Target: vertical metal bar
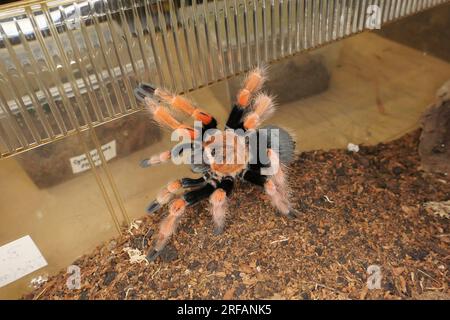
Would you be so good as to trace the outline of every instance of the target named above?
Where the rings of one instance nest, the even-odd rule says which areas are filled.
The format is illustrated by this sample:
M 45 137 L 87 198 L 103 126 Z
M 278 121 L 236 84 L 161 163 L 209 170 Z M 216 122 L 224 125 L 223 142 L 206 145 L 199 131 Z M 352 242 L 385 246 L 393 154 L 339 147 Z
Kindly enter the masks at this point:
M 129 58 L 130 63 L 132 67 L 134 76 L 138 79 L 138 81 L 142 80 L 140 76 L 140 73 L 136 65 L 135 59 L 134 59 L 131 47 L 132 47 L 132 38 L 131 34 L 124 11 L 124 7 L 121 0 L 116 0 L 119 7 L 118 12 L 119 10 L 118 19 L 120 24 L 123 31 L 124 35 L 118 38 L 124 40 L 127 51 Z M 110 6 L 108 6 L 108 14 L 112 14 Z M 111 29 L 111 33 L 115 33 L 115 31 Z
M 98 121 L 105 121 L 100 107 L 96 97 L 93 97 L 94 91 L 94 87 L 91 82 L 89 75 L 83 64 L 81 64 L 81 56 L 79 48 L 77 43 L 70 29 L 67 25 L 66 16 L 64 9 L 59 5 L 59 10 L 61 17 L 61 21 L 65 24 L 66 28 L 66 33 L 68 37 L 73 53 L 75 57 L 75 62 L 81 75 L 81 79 L 86 89 L 87 94 L 90 102 L 93 108 L 95 114 Z
M 160 61 L 159 51 L 157 49 L 157 44 L 155 31 L 155 27 L 153 23 L 153 18 L 152 13 L 149 8 L 150 8 L 150 4 L 149 4 L 148 0 L 144 0 L 144 11 L 146 19 L 147 28 L 149 32 L 150 45 L 152 50 L 153 55 L 155 64 L 157 70 L 159 81 L 159 85 L 162 86 L 166 85 L 165 77 L 164 77 Z
M 57 86 L 64 104 L 65 104 L 67 113 L 72 124 L 77 134 L 80 143 L 85 151 L 86 156 L 94 174 L 94 176 L 101 191 L 109 212 L 119 234 L 121 233 L 120 225 L 116 216 L 114 210 L 103 183 L 97 171 L 89 150 L 86 143 L 82 137 L 79 125 L 78 120 L 71 104 L 67 100 L 65 92 L 61 92 L 63 87 L 59 79 L 55 77 Z M 36 37 L 46 58 L 46 60 L 50 70 L 54 73 L 56 69 L 53 60 L 51 60 L 50 55 L 47 49 L 43 38 L 40 32 L 36 32 Z M 28 6 L 26 9 L 26 14 L 32 25 L 35 30 L 39 30 L 33 13 Z M 49 25 L 50 21 L 47 22 L 53 34 L 55 30 L 54 25 Z M 43 10 L 43 14 L 49 14 L 47 13 L 44 6 Z
M 243 4 L 243 11 L 244 29 L 245 43 L 246 49 L 247 65 L 247 69 L 249 69 L 252 67 L 251 50 L 251 45 L 249 33 L 249 31 L 248 10 L 246 1 L 244 1 Z
M 158 20 L 158 24 L 160 31 L 162 44 L 163 44 L 164 55 L 171 82 L 172 90 L 176 91 L 177 89 L 175 75 L 173 71 L 173 64 L 171 56 L 169 52 L 168 46 L 167 33 L 166 26 L 161 7 L 162 3 L 160 0 L 156 1 L 156 13 Z M 153 13 L 152 7 L 150 7 L 151 12 Z
M 89 36 L 85 23 L 84 19 L 80 19 L 80 30 L 83 36 L 84 41 L 86 45 L 86 48 L 88 52 L 88 56 L 90 63 L 95 75 L 97 83 L 99 86 L 102 97 L 105 102 L 105 104 L 109 117 L 112 117 L 114 114 L 114 108 L 109 94 L 105 86 L 106 80 L 103 76 L 103 72 L 98 70 L 98 67 L 93 58 L 95 54 L 94 48 Z M 79 5 L 75 2 L 74 6 L 76 7 Z M 114 79 L 110 79 L 111 82 L 114 83 Z M 115 87 L 113 84 L 113 91 L 115 91 Z
M 267 27 L 267 15 L 266 0 L 262 0 L 262 24 L 263 40 L 264 52 L 264 56 L 263 60 L 266 62 L 268 61 L 268 46 Z
M 181 80 L 183 91 L 186 92 L 190 89 L 187 83 L 187 80 L 185 68 L 185 64 L 182 57 L 181 52 L 180 43 L 178 35 L 178 22 L 174 14 L 175 10 L 175 7 L 173 3 L 173 0 L 169 0 L 170 22 L 171 29 L 172 31 L 175 49 L 175 54 L 177 58 L 181 77 Z
M 312 17 L 311 19 L 312 11 L 312 0 L 306 0 L 305 3 L 305 16 L 304 14 L 305 26 L 304 30 L 305 34 L 304 36 L 305 42 L 305 49 L 307 49 L 311 48 L 312 44 Z
M 231 37 L 231 19 L 229 13 L 229 5 L 227 0 L 224 0 L 224 13 L 225 33 L 227 49 L 227 53 L 229 70 L 230 74 L 234 74 L 236 72 L 234 64 L 233 53 L 233 49 L 230 37 Z
M 181 23 L 183 27 L 183 34 L 187 53 L 190 65 L 191 73 L 190 71 L 191 77 L 190 76 L 191 79 L 193 88 L 197 88 L 198 87 L 196 74 L 195 71 L 197 69 L 201 75 L 200 68 L 194 68 L 194 56 L 192 47 L 189 39 L 189 35 L 188 31 L 189 25 L 185 17 L 185 0 L 181 0 L 179 11 L 180 19 Z
M 278 7 L 278 25 L 279 31 L 280 51 L 280 58 L 285 56 L 285 47 L 284 32 L 283 28 L 284 14 L 284 0 L 279 0 Z
M 212 80 L 216 80 L 217 78 L 216 68 L 214 66 L 212 53 L 211 46 L 210 35 L 209 26 L 208 11 L 207 4 L 208 0 L 203 0 L 202 6 L 203 14 L 205 39 L 206 41 L 206 54 L 210 69 L 212 77 Z
M 118 46 L 119 41 L 113 26 L 111 9 L 108 5 L 107 0 L 103 0 L 103 4 L 106 9 L 105 11 L 107 19 L 107 23 L 110 31 L 111 37 L 112 42 L 111 43 L 117 60 L 121 75 L 122 80 L 125 86 L 132 109 L 136 109 L 137 107 L 136 103 L 136 99 L 134 98 L 133 87 L 130 81 L 126 71 L 125 71 L 123 66 L 125 65 L 122 61 L 120 57 L 121 56 L 119 51 Z M 135 68 L 132 57 L 130 57 L 131 64 L 134 70 Z
M 0 77 L 6 80 L 5 86 L 8 90 L 14 94 L 14 100 L 25 122 L 25 123 L 35 142 L 39 144 L 42 140 L 38 131 L 30 116 L 26 106 L 23 102 L 22 97 L 14 82 L 14 81 L 6 68 L 1 60 L 0 65 Z
M 35 90 L 29 86 L 33 82 L 29 78 L 22 65 L 13 48 L 9 38 L 4 31 L 4 30 L 0 23 L 0 34 L 3 38 L 3 42 L 8 52 L 10 57 L 13 62 L 18 73 L 21 79 L 20 81 L 21 85 L 25 88 L 36 110 L 45 133 L 49 138 L 54 139 L 55 135 L 47 118 L 40 102 L 36 95 Z
M 126 109 L 125 103 L 123 99 L 122 93 L 120 89 L 120 86 L 117 80 L 114 72 L 113 67 L 108 58 L 106 53 L 107 49 L 106 40 L 101 29 L 99 19 L 97 12 L 93 11 L 94 10 L 93 3 L 89 0 L 89 14 L 93 22 L 97 37 L 99 41 L 100 50 L 102 54 L 103 60 L 107 68 L 106 69 L 118 103 L 120 111 L 124 113 Z
M 350 35 L 351 32 L 352 16 L 354 4 L 353 0 L 349 0 L 347 7 L 347 21 L 345 29 L 345 34 L 346 36 Z M 357 1 L 359 0 L 355 0 Z
M 291 17 L 292 13 L 292 1 L 294 0 L 287 0 L 287 33 L 288 55 L 292 55 L 292 43 L 291 39 L 292 35 L 291 29 L 292 25 L 292 21 Z
M 259 34 L 258 13 L 258 0 L 253 0 L 253 12 L 254 32 L 254 37 L 255 41 L 254 46 L 255 44 L 256 59 L 256 63 L 259 64 L 261 60 L 260 53 Z
M 204 73 L 204 77 L 205 81 L 204 81 L 206 84 L 209 83 L 209 78 L 208 61 L 208 57 L 205 57 L 205 54 L 202 46 L 202 42 L 200 38 L 200 29 L 199 25 L 200 23 L 198 20 L 198 16 L 197 1 L 193 1 L 191 9 L 194 26 L 194 31 L 195 39 L 197 47 L 197 55 L 200 60 L 203 61 Z
M 28 58 L 30 62 L 30 65 L 36 77 L 35 79 L 40 89 L 44 94 L 47 100 L 50 109 L 54 117 L 58 128 L 63 135 L 67 134 L 67 129 L 61 114 L 58 108 L 55 103 L 52 95 L 48 87 L 42 82 L 39 71 L 37 67 L 37 62 L 32 53 L 32 51 L 26 39 L 22 29 L 16 19 L 14 19 L 15 24 L 18 31 L 19 37 L 22 44 L 24 48 Z
M 275 60 L 277 59 L 277 53 L 276 38 L 277 40 L 275 28 L 276 23 L 275 12 L 275 1 L 273 0 L 269 0 L 271 1 L 271 5 L 270 9 L 271 13 L 271 30 L 272 50 L 272 59 Z
M 347 17 L 346 10 L 348 10 L 347 5 L 347 0 L 342 0 L 341 11 L 341 18 L 340 33 L 341 37 L 343 37 L 347 34 L 346 33 Z
M 82 112 L 87 120 L 87 124 L 90 130 L 92 136 L 103 167 L 112 188 L 122 214 L 125 221 L 129 224 L 129 219 L 123 206 L 122 201 L 115 187 L 114 181 L 106 165 L 106 160 L 102 151 L 100 145 L 93 128 L 92 121 L 88 112 L 87 108 L 75 83 L 73 75 L 70 71 L 68 60 L 61 40 L 49 13 L 48 8 L 46 4 L 41 4 L 42 11 L 47 21 L 47 24 L 56 43 L 58 48 L 63 66 L 72 84 L 73 91 L 81 112 Z M 95 163 L 91 163 L 92 170 L 96 172 Z M 73 109 L 70 107 L 70 112 L 74 117 Z M 91 157 L 90 152 L 88 152 L 87 157 Z M 99 180 L 100 184 L 103 185 L 100 178 Z
M 144 68 L 145 71 L 144 76 L 145 81 L 150 81 L 151 70 L 148 62 L 147 59 L 148 54 L 147 54 L 145 49 L 144 34 L 142 24 L 140 20 L 141 20 L 139 14 L 137 10 L 138 6 L 137 2 L 132 1 L 131 6 L 134 24 L 135 26 L 138 45 L 140 54 L 141 54 L 143 64 Z
M 321 2 L 320 7 L 321 5 L 320 12 L 320 24 L 319 43 L 322 44 L 326 42 L 326 32 L 327 28 L 326 24 L 327 10 L 327 1 L 325 0 L 321 0 Z
M 219 16 L 217 8 L 217 1 L 213 0 L 214 10 L 214 23 L 215 33 L 217 45 L 219 64 L 219 73 L 220 73 L 219 77 L 224 78 L 226 74 L 224 60 L 225 60 L 222 45 L 222 41 L 220 36 L 219 23 Z
M 295 0 L 295 49 L 298 53 L 300 50 L 300 41 L 301 35 L 300 37 L 301 31 L 301 6 L 301 2 L 303 2 L 303 0 Z
M 334 40 L 333 34 L 334 32 L 334 15 L 335 17 L 334 11 L 335 13 L 334 2 L 336 0 L 329 0 L 327 3 L 327 36 L 326 38 L 327 42 Z
M 15 136 L 19 143 L 22 148 L 26 148 L 29 144 L 24 134 L 20 127 L 20 126 L 16 117 L 11 110 L 8 104 L 6 99 L 3 94 L 1 90 L 0 91 L 0 107 L 5 115 L 7 121 L 10 125 Z M 4 83 L 2 84 L 5 85 L 4 79 L 0 78 L 0 83 Z
M 359 26 L 358 30 L 361 31 L 363 31 L 365 27 L 366 17 L 366 12 L 367 8 L 366 1 L 368 0 L 361 0 L 361 8 L 360 13 Z

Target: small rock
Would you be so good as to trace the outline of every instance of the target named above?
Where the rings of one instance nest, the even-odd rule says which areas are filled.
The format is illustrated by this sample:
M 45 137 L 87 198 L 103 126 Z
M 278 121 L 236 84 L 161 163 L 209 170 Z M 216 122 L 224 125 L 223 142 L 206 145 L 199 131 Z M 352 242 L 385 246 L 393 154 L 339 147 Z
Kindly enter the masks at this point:
M 359 151 L 360 150 L 358 145 L 351 143 L 350 142 L 347 146 L 347 150 L 350 152 L 353 152 L 358 153 Z
M 344 286 L 347 286 L 348 282 L 344 277 L 340 276 L 338 276 L 336 280 L 337 283 Z
M 345 176 L 346 174 L 345 169 L 344 167 L 340 167 L 336 169 L 336 175 L 339 176 Z
M 79 300 L 87 300 L 89 299 L 88 292 L 87 290 L 84 290 L 80 293 Z
M 310 300 L 310 294 L 307 292 L 302 292 L 299 294 L 301 299 L 304 300 Z
M 322 256 L 323 250 L 322 248 L 318 247 L 315 248 L 315 252 L 316 252 L 318 256 Z
M 116 278 L 117 274 L 117 272 L 115 271 L 109 271 L 105 273 L 104 282 L 103 280 L 103 285 L 107 286 Z
M 395 291 L 395 287 L 392 281 L 388 280 L 383 283 L 383 289 L 386 291 L 388 291 L 392 293 Z
M 256 296 L 263 298 L 266 297 L 272 296 L 273 293 L 272 292 L 270 288 L 263 282 L 258 282 L 255 286 L 254 291 Z
M 178 252 L 175 247 L 171 246 L 172 245 L 167 245 L 162 251 L 160 255 L 160 257 L 163 262 L 170 262 L 176 260 L 178 257 Z
M 240 271 L 234 270 L 232 273 L 232 277 L 238 280 L 240 280 L 242 278 L 241 275 Z
M 404 171 L 402 167 L 398 166 L 397 166 L 392 169 L 394 170 L 392 170 L 395 175 L 399 175 L 403 173 L 403 171 Z
M 197 260 L 192 261 L 188 266 L 188 269 L 191 270 L 195 270 L 200 266 L 200 262 Z
M 236 297 L 242 296 L 241 295 L 246 289 L 246 288 L 245 284 L 239 284 L 236 288 L 236 289 L 234 293 Z
M 415 260 L 419 260 L 421 261 L 425 259 L 428 254 L 428 252 L 422 249 L 418 249 L 416 250 L 412 249 L 412 250 L 407 251 L 407 253 L 411 258 Z
M 206 267 L 207 271 L 212 272 L 216 271 L 218 267 L 218 263 L 215 261 L 210 261 L 207 265 Z

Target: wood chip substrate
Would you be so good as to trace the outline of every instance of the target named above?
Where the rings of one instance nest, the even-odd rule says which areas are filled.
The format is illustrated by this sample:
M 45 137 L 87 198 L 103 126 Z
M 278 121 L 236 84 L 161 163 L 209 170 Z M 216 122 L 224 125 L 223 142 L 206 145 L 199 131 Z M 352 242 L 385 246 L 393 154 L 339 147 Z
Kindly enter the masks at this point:
M 174 237 L 156 262 L 149 263 L 143 258 L 151 244 L 151 240 L 166 210 L 161 210 L 137 223 L 120 237 L 112 240 L 74 262 L 81 269 L 81 285 L 79 289 L 69 289 L 66 282 L 71 275 L 63 271 L 26 296 L 25 299 L 450 299 L 449 283 L 450 233 L 448 215 L 429 208 L 449 208 L 445 205 L 436 207 L 435 203 L 444 203 L 450 199 L 450 180 L 448 176 L 422 172 L 417 149 L 420 132 L 416 131 L 392 142 L 369 147 L 361 145 L 358 153 L 341 150 L 306 152 L 300 155 L 288 171 L 293 191 L 292 200 L 299 213 L 298 219 L 287 219 L 276 214 L 263 190 L 245 183 L 239 183 L 231 198 L 225 232 L 219 236 L 213 236 L 213 227 L 207 201 L 188 209 Z

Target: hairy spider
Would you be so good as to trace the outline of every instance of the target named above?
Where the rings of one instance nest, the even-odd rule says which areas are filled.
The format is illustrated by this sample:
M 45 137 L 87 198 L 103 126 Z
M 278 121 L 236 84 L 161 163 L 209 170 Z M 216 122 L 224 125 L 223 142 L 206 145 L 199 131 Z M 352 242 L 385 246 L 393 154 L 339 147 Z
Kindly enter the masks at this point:
M 269 117 L 274 111 L 273 99 L 269 96 L 259 92 L 265 80 L 265 69 L 256 68 L 248 74 L 234 104 L 223 131 L 218 130 L 216 119 L 204 111 L 196 107 L 184 97 L 172 94 L 166 90 L 142 83 L 135 90 L 136 99 L 145 105 L 157 123 L 170 129 L 188 139 L 171 150 L 160 153 L 142 161 L 140 166 L 147 167 L 173 160 L 188 151 L 191 169 L 195 173 L 203 175 L 199 178 L 184 178 L 170 182 L 158 194 L 156 198 L 147 208 L 148 213 L 152 213 L 171 201 L 168 215 L 163 219 L 153 247 L 146 256 L 149 261 L 156 259 L 174 232 L 186 208 L 195 204 L 208 197 L 211 205 L 210 209 L 214 224 L 214 233 L 219 234 L 223 231 L 227 212 L 227 200 L 231 193 L 236 179 L 244 180 L 264 188 L 275 208 L 282 214 L 291 218 L 296 215 L 289 201 L 289 191 L 286 174 L 286 167 L 294 158 L 295 141 L 287 131 L 275 126 L 260 127 L 263 121 Z M 200 126 L 191 127 L 181 123 L 171 114 L 171 110 L 177 110 L 192 117 Z M 177 197 L 177 193 L 184 188 L 190 190 Z

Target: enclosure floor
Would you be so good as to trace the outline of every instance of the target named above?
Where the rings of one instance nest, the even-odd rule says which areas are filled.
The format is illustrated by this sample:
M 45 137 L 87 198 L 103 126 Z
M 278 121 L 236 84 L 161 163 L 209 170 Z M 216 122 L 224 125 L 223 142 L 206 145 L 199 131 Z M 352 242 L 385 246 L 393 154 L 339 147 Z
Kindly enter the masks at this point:
M 369 145 L 393 139 L 416 128 L 423 110 L 433 101 L 434 94 L 443 82 L 450 78 L 450 64 L 371 33 L 364 33 L 309 53 L 322 55 L 331 75 L 330 89 L 319 95 L 280 106 L 276 114 L 270 122 L 290 129 L 298 138 L 298 151 L 337 148 L 343 148 L 350 142 Z M 0 226 L 0 246 L 30 233 L 50 265 L 0 289 L 0 298 L 16 298 L 29 289 L 30 280 L 38 275 L 53 274 L 66 267 L 75 259 L 116 234 L 111 219 L 92 173 L 85 173 L 52 188 L 38 189 L 17 162 L 13 158 L 0 161 Z M 171 165 L 143 171 L 138 165 L 140 160 L 168 147 L 170 143 L 163 142 L 139 151 L 125 158 L 112 160 L 108 165 L 117 183 L 127 211 L 133 219 L 141 217 L 146 206 L 162 186 L 172 179 L 185 175 L 189 170 Z M 222 123 L 231 106 L 227 90 L 227 83 L 223 82 L 193 93 L 191 97 L 207 110 L 218 116 Z M 273 222 L 275 226 L 286 223 L 282 219 Z M 272 237 L 270 241 L 280 240 Z
M 67 275 L 64 271 L 25 298 L 30 299 L 204 299 L 247 299 L 262 298 L 285 299 L 405 299 L 435 298 L 450 299 L 448 284 L 449 230 L 448 220 L 425 210 L 423 206 L 425 202 L 449 200 L 450 182 L 448 177 L 428 175 L 420 171 L 417 150 L 419 131 L 391 143 L 362 148 L 358 154 L 340 150 L 309 152 L 302 154 L 290 168 L 293 203 L 300 215 L 293 220 L 276 215 L 268 199 L 259 188 L 241 183 L 231 198 L 226 230 L 221 236 L 213 236 L 211 218 L 205 203 L 188 209 L 176 235 L 156 261 L 131 264 L 125 247 L 147 251 L 150 243 L 149 239 L 163 216 L 164 210 L 144 219 L 138 228 L 131 229 L 126 235 L 108 242 L 73 263 L 81 268 L 81 289 L 71 290 L 66 288 Z M 367 283 L 368 277 L 367 270 L 372 264 L 381 267 L 381 289 L 368 290 Z

